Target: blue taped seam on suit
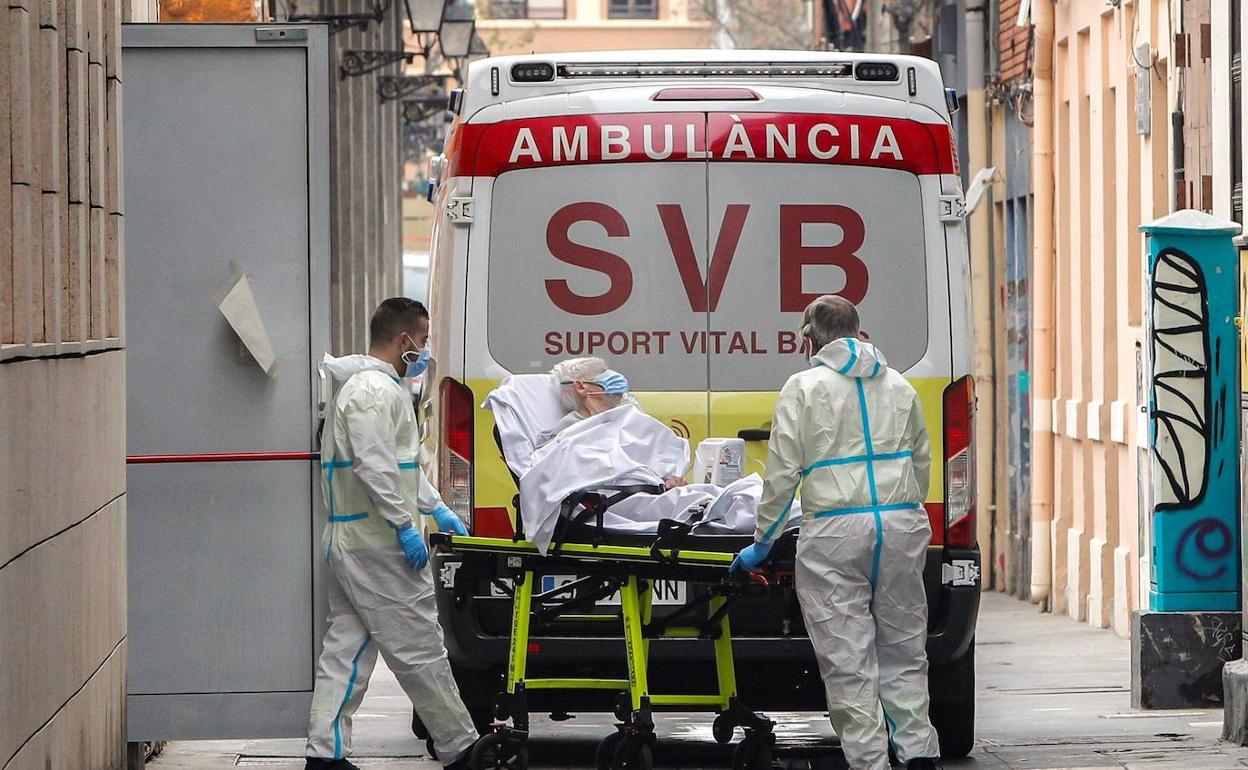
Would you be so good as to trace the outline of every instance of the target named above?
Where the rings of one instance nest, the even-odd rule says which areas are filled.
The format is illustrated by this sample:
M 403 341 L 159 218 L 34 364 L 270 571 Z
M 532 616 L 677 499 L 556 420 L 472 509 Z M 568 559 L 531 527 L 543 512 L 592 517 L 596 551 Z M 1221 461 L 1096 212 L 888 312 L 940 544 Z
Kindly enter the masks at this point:
M 330 515 L 329 520 L 333 522 L 347 522 L 356 521 L 368 518 L 369 514 L 368 512 L 360 512 L 352 514 Z
M 342 759 L 341 735 L 340 724 L 341 715 L 353 692 L 358 675 L 358 662 L 371 640 L 371 635 L 366 634 L 364 641 L 354 657 L 352 663 L 352 669 L 347 688 L 333 723 L 333 730 L 335 742 L 334 760 Z
M 822 468 L 842 465 L 875 461 L 897 460 L 909 458 L 913 455 L 913 451 L 901 451 L 893 453 L 877 454 L 870 453 L 863 455 L 858 455 L 841 458 L 836 458 L 815 462 L 801 473 L 805 477 L 815 470 Z
M 813 513 L 811 517 L 817 519 L 859 514 L 883 512 L 900 510 L 915 509 L 919 507 L 912 503 L 896 503 L 875 506 L 871 505 L 847 508 L 831 509 Z
M 868 454 L 866 465 L 876 531 L 876 538 L 873 552 L 870 582 L 874 589 L 877 581 L 883 541 L 882 521 L 879 512 L 879 501 L 874 472 L 874 448 L 871 436 L 865 391 L 860 377 L 855 377 L 855 381 L 858 397 L 864 435 L 864 439 Z
M 841 368 L 837 370 L 840 374 L 845 375 L 852 369 L 858 358 L 858 352 L 856 343 L 852 338 L 848 338 L 847 342 L 850 349 L 850 357 L 846 364 Z

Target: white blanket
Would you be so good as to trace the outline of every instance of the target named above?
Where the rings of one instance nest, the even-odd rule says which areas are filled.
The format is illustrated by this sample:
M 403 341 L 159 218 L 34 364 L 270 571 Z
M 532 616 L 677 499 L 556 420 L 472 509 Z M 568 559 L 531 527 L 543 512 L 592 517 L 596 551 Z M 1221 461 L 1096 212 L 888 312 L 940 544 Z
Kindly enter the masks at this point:
M 574 492 L 610 486 L 641 485 L 661 487 L 665 477 L 684 476 L 691 460 L 688 442 L 630 403 L 587 418 L 565 429 L 546 445 L 537 448 L 538 437 L 567 413 L 558 396 L 559 386 L 551 374 L 511 375 L 482 404 L 493 412 L 507 463 L 520 479 L 520 502 L 525 534 L 544 554 L 548 549 L 565 499 Z M 610 532 L 654 533 L 663 518 L 694 523 L 697 531 L 752 534 L 763 482 L 756 473 L 723 487 L 710 484 L 689 484 L 659 494 L 639 493 L 615 504 L 604 514 L 603 525 Z M 800 517 L 800 504 L 794 503 L 789 526 Z
M 520 501 L 526 535 L 544 553 L 552 537 L 563 500 L 575 491 L 622 485 L 662 486 L 664 477 L 684 475 L 689 463 L 688 442 L 634 406 L 626 404 L 580 421 L 565 429 L 552 440 L 532 453 L 529 467 L 520 477 Z

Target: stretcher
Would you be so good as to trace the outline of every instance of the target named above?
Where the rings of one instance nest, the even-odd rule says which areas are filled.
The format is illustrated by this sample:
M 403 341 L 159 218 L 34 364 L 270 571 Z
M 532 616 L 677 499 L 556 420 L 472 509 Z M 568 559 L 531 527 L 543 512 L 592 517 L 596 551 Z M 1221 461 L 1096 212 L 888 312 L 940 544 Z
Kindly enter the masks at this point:
M 513 538 L 431 535 L 431 544 L 454 552 L 496 555 L 511 581 L 512 617 L 505 688 L 494 699 L 494 731 L 482 737 L 472 749 L 473 770 L 526 770 L 529 715 L 526 693 L 533 690 L 584 689 L 615 691 L 616 730 L 599 742 L 594 763 L 602 770 L 651 770 L 655 739 L 654 711 L 715 711 L 712 733 L 717 743 L 729 744 L 740 726 L 745 736 L 733 750 L 733 770 L 771 770 L 774 742 L 773 721 L 745 707 L 737 697 L 729 612 L 735 600 L 749 592 L 769 590 L 766 576 L 733 574 L 729 568 L 743 537 L 692 534 L 690 524 L 663 521 L 656 536 L 603 532 L 600 517 L 605 507 L 636 490 L 624 488 L 582 493 L 566 503 L 581 514 L 565 520 L 553 547 L 544 555 L 518 531 Z M 619 623 L 623 632 L 627 679 L 532 678 L 527 676 L 530 631 L 563 623 Z M 674 693 L 657 691 L 648 675 L 649 641 L 661 638 L 699 638 L 713 641 L 716 679 L 712 692 Z M 654 616 L 652 585 L 659 580 L 683 580 L 690 586 L 686 602 L 664 618 Z M 574 581 L 539 592 L 535 588 L 543 575 L 578 575 Z M 619 591 L 618 614 L 591 613 L 596 604 Z M 791 553 L 793 535 L 782 549 Z

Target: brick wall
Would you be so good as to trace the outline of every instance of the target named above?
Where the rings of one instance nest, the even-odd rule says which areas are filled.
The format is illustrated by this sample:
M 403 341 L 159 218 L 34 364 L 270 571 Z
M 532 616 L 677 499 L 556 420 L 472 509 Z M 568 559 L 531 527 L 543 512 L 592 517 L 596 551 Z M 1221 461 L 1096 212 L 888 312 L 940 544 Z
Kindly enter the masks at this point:
M 1018 27 L 1017 22 L 1021 0 L 1000 0 L 998 7 L 998 28 L 999 76 L 1002 81 L 1008 82 L 1022 79 L 1028 73 L 1031 26 Z

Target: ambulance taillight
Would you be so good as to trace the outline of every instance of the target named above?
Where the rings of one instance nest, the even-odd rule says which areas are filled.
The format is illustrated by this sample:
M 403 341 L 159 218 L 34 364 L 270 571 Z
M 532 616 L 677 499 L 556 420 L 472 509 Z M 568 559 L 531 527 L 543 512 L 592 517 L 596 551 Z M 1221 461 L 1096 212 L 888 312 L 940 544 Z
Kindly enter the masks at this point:
M 943 399 L 945 505 L 945 546 L 955 548 L 973 548 L 976 543 L 974 432 L 973 424 L 975 399 L 973 378 L 968 375 L 953 382 L 944 390 Z
M 440 492 L 446 505 L 464 521 L 471 531 L 473 526 L 472 512 L 473 508 L 472 474 L 474 455 L 474 401 L 471 390 L 466 386 L 450 378 L 446 378 L 441 381 L 440 391 L 441 441 L 438 468 Z

